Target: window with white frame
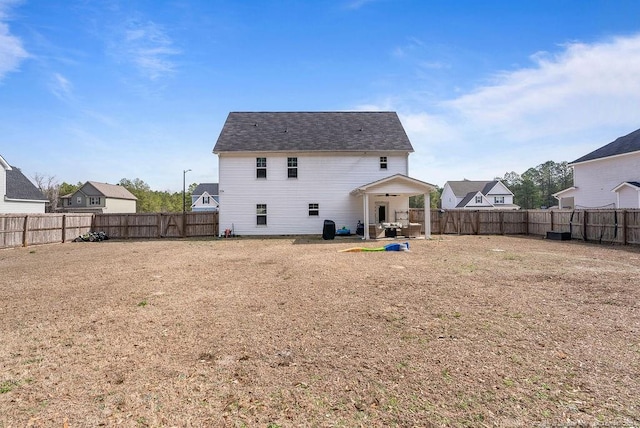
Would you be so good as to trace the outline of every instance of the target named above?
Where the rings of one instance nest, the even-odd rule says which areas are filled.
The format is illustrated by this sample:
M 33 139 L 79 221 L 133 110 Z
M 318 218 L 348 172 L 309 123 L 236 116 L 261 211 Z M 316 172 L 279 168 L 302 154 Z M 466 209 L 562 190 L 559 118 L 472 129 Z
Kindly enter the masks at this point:
M 76 201 L 77 204 L 81 204 L 82 202 L 82 198 L 81 196 L 77 196 Z
M 298 176 L 298 166 L 297 157 L 288 157 L 287 159 L 288 173 L 288 178 L 297 178 Z
M 255 224 L 260 225 L 267 225 L 267 205 L 265 204 L 257 204 L 256 207 L 257 223 Z
M 497 204 L 503 204 L 505 203 L 504 196 L 495 196 L 494 199 L 494 203 Z
M 202 199 L 202 203 L 205 204 L 210 204 L 210 197 L 208 196 L 203 196 Z
M 386 170 L 388 165 L 387 158 L 386 156 L 382 156 L 381 158 L 380 156 L 380 169 L 384 169 Z
M 319 204 L 317 203 L 309 203 L 309 207 L 308 214 L 310 216 L 319 216 Z
M 476 196 L 475 198 L 475 202 L 476 204 L 480 204 L 484 201 L 483 200 L 482 196 Z
M 100 201 L 101 201 L 100 197 L 89 197 L 89 205 L 100 205 Z
M 256 177 L 259 178 L 267 178 L 267 159 L 264 157 L 259 157 L 257 158 L 256 159 Z

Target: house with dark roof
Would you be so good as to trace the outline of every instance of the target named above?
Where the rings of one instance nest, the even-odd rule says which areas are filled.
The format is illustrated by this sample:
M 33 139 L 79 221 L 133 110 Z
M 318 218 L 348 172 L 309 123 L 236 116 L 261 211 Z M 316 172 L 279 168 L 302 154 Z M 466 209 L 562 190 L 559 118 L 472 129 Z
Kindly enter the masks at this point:
M 3 197 L 0 200 L 0 213 L 44 213 L 48 200 L 40 190 L 23 174 L 19 168 L 12 166 L 0 155 L 0 193 Z
M 200 183 L 193 191 L 191 195 L 192 199 L 191 210 L 194 212 L 218 211 L 219 206 L 218 183 Z
M 429 194 L 435 186 L 408 176 L 408 158 L 413 148 L 396 112 L 232 112 L 228 116 L 213 150 L 219 160 L 219 219 L 221 233 L 227 229 L 238 235 L 295 235 L 324 233 L 324 225 L 333 223 L 339 231 L 357 232 L 359 222 L 370 227 L 362 227 L 362 235 L 366 239 L 390 232 L 409 230 L 408 213 L 410 196 L 425 195 L 426 227 L 425 234 L 429 237 Z
M 59 211 L 64 212 L 107 213 L 136 213 L 137 198 L 128 190 L 123 186 L 97 182 L 93 181 L 88 181 L 73 193 L 60 197 Z
M 573 168 L 574 185 L 553 195 L 558 200 L 560 208 L 573 208 L 577 209 L 598 208 L 640 208 L 640 128 L 575 160 L 568 165 Z
M 514 194 L 508 189 L 506 185 L 499 180 L 487 181 L 481 181 L 463 180 L 461 181 L 447 181 L 444 186 L 441 197 L 441 207 L 444 209 L 471 209 L 475 210 L 484 209 L 493 209 L 516 210 L 521 207 L 513 203 Z

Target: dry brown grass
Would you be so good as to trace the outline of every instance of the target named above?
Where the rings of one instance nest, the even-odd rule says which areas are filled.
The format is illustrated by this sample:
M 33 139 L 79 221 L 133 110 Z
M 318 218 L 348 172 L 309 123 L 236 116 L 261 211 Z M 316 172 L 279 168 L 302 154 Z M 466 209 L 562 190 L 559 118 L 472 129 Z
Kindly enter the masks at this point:
M 410 252 L 342 253 L 337 250 L 362 245 L 381 245 L 343 240 L 328 242 L 313 239 L 165 240 L 134 242 L 68 243 L 0 251 L 0 427 L 187 426 L 269 427 L 398 426 L 637 426 L 640 422 L 640 256 L 638 249 L 515 237 L 437 236 L 432 240 L 410 240 Z

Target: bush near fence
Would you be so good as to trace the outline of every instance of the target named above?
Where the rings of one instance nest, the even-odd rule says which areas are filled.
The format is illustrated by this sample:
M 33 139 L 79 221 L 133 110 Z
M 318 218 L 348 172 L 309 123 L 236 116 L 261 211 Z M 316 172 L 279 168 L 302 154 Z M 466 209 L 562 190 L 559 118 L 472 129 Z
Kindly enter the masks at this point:
M 102 214 L 78 213 L 52 214 L 0 214 L 0 248 L 71 241 L 78 236 L 91 231 L 104 231 L 110 239 L 121 239 L 177 238 L 192 237 L 217 237 L 219 233 L 218 212 L 189 212 L 184 214 L 178 213 Z M 596 210 L 523 210 L 512 211 L 494 210 L 431 210 L 431 234 L 446 234 L 511 235 L 515 234 L 545 236 L 547 232 L 570 232 L 572 238 L 593 242 L 623 244 L 640 244 L 640 210 L 600 209 Z M 409 209 L 409 222 L 422 224 L 422 233 L 424 233 L 424 209 Z

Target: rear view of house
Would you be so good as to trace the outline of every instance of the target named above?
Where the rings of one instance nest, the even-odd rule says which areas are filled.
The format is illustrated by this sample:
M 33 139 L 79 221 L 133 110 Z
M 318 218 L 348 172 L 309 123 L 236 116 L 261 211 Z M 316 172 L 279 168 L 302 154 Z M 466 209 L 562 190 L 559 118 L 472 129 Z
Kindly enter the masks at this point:
M 425 205 L 429 207 L 429 193 L 435 186 L 408 177 L 408 155 L 414 150 L 395 112 L 232 112 L 228 116 L 213 151 L 219 158 L 220 230 L 231 229 L 238 235 L 278 235 L 321 234 L 325 220 L 333 221 L 338 229 L 346 228 L 355 232 L 358 222 L 376 227 L 389 223 L 408 221 L 409 196 L 425 194 Z M 369 228 L 364 228 L 365 239 L 369 236 Z
M 0 155 L 0 193 L 3 197 L 0 200 L 0 213 L 44 213 L 48 200 L 38 188 L 17 168 L 11 165 Z
M 66 212 L 118 213 L 135 213 L 137 198 L 123 186 L 96 182 L 92 181 L 88 181 L 79 189 L 75 192 L 61 197 L 60 210 Z
M 513 203 L 514 194 L 499 180 L 487 181 L 481 181 L 463 180 L 461 181 L 447 181 L 444 186 L 441 198 L 441 207 L 444 209 L 496 209 L 515 210 L 521 208 Z

